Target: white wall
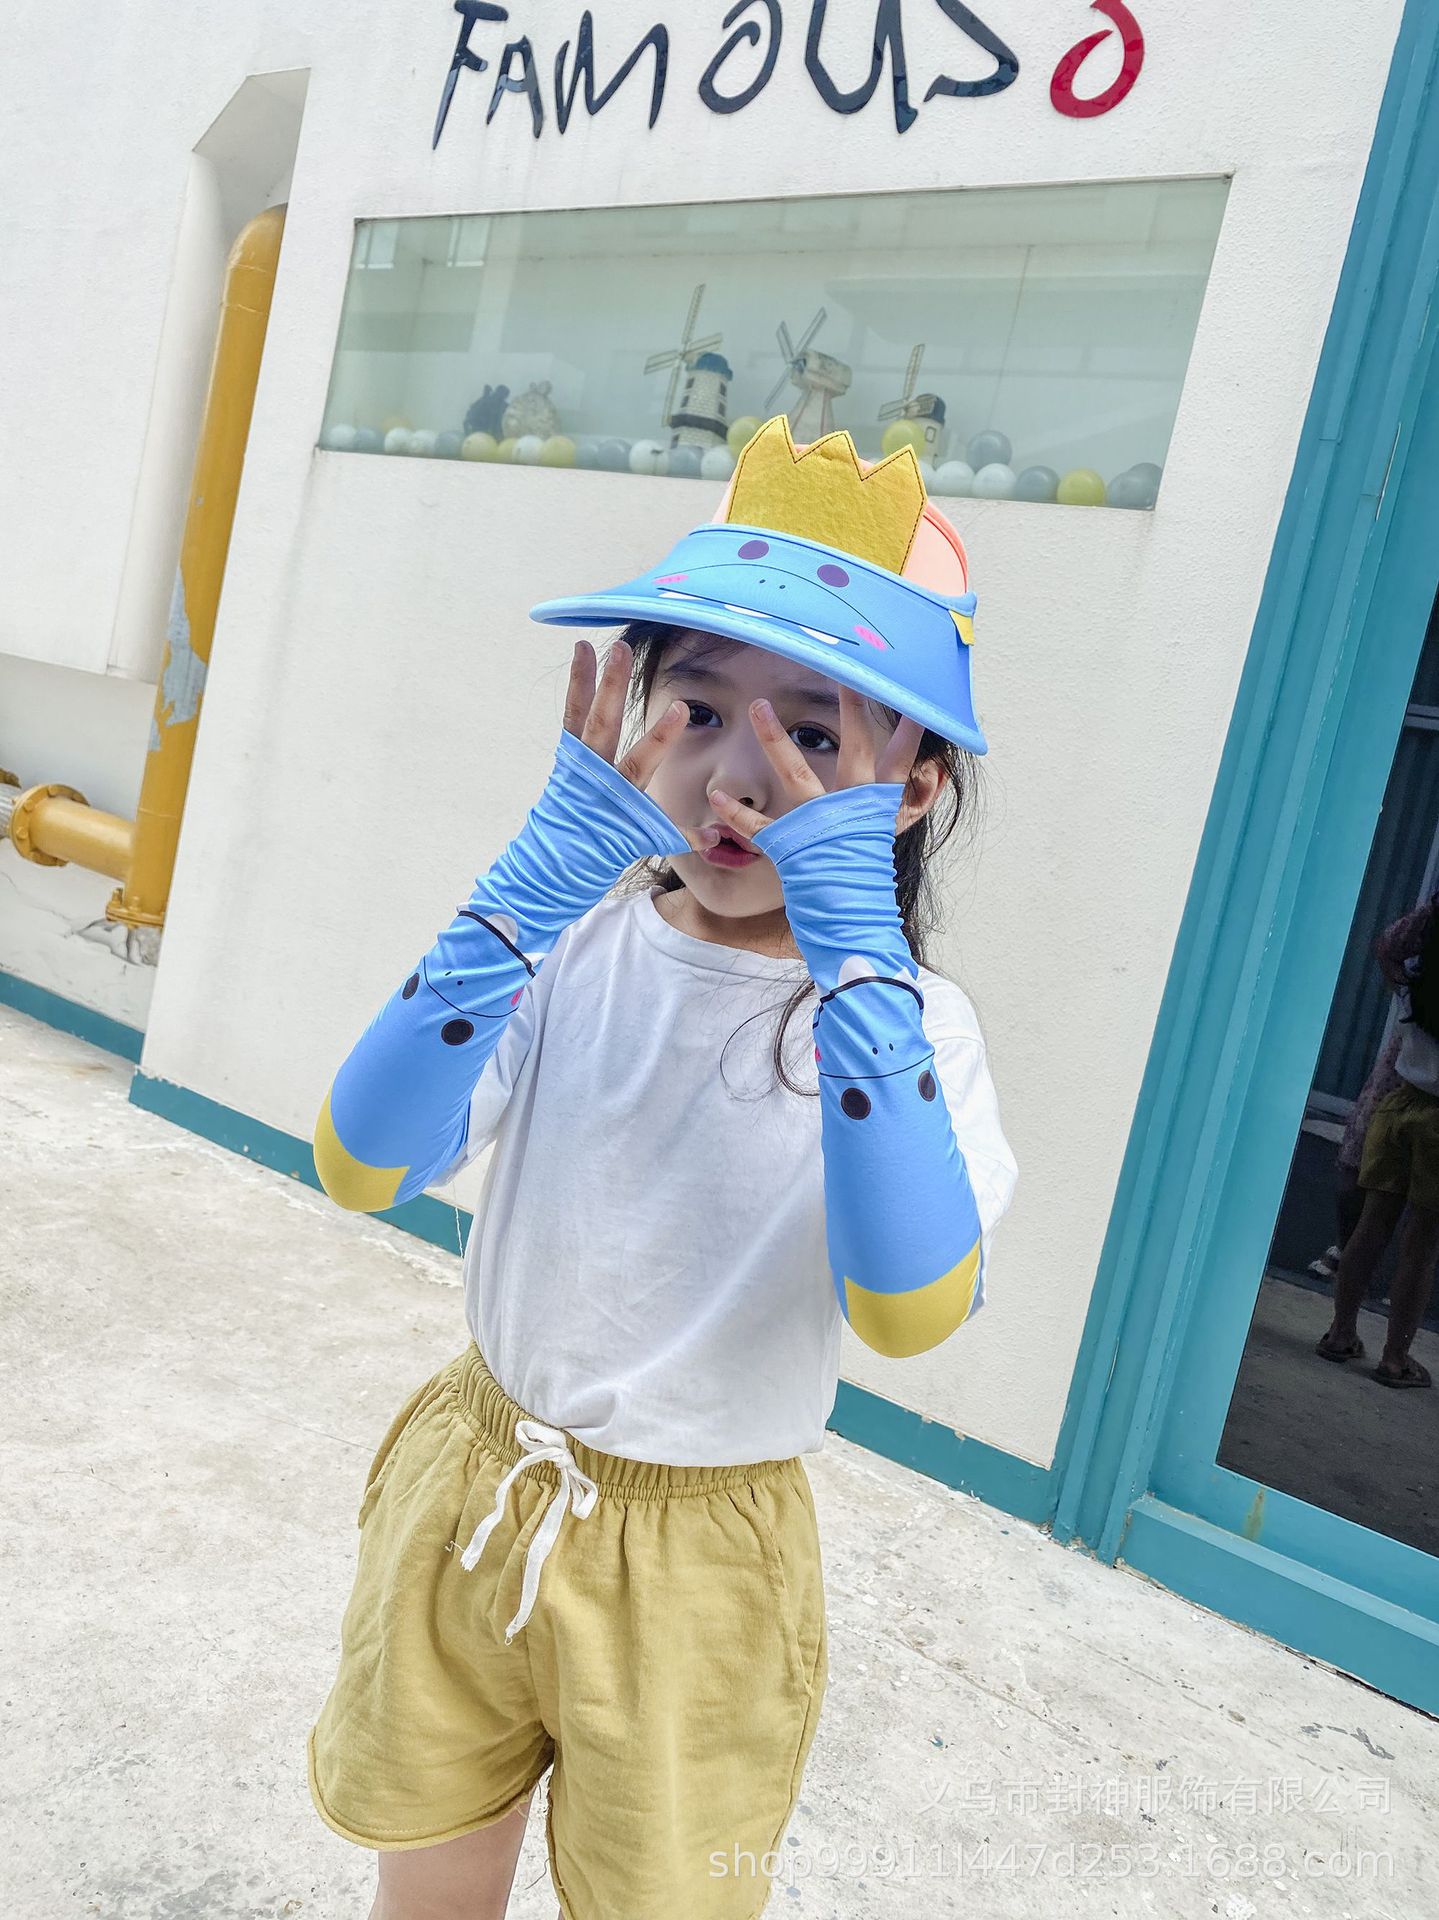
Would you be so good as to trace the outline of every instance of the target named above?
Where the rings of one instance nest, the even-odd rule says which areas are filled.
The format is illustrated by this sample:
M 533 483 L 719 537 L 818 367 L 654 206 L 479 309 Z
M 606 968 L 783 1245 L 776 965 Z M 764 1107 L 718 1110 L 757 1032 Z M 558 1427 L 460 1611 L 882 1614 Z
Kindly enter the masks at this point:
M 1147 1051 L 1373 128 L 1401 3 L 1373 0 L 1360 27 L 1344 0 L 1229 13 L 1222 43 L 1181 0 L 1135 0 L 1149 48 L 1140 84 L 1111 115 L 1073 122 L 1050 109 L 1047 78 L 1063 50 L 1102 21 L 1064 0 L 988 0 L 980 12 L 1020 53 L 1020 81 L 992 100 L 921 102 L 930 74 L 986 72 L 934 6 L 907 7 L 914 127 L 897 137 L 884 89 L 862 114 L 840 119 L 818 102 L 802 70 L 805 7 L 790 0 L 779 68 L 767 92 L 738 116 L 713 117 L 693 97 L 725 8 L 671 8 L 671 83 L 657 129 L 646 133 L 648 62 L 601 115 L 535 141 L 518 97 L 482 125 L 501 33 L 476 33 L 490 73 L 463 75 L 439 151 L 429 136 L 458 21 L 447 5 L 327 7 L 293 2 L 96 20 L 77 63 L 60 19 L 32 30 L 16 89 L 22 110 L 0 326 L 32 380 L 2 400 L 21 459 L 0 464 L 0 649 L 98 669 L 105 665 L 189 151 L 247 74 L 305 67 L 312 71 L 276 294 L 143 1068 L 304 1137 L 343 1051 L 524 816 L 553 754 L 570 639 L 526 620 L 532 601 L 639 571 L 719 498 L 705 483 L 366 458 L 315 452 L 355 218 L 471 210 L 1228 172 L 1235 176 L 1155 514 L 954 502 L 979 591 L 975 672 L 990 813 L 977 864 L 957 876 L 944 961 L 972 994 L 985 1027 L 1021 1187 L 997 1239 L 988 1310 L 956 1340 L 917 1360 L 887 1362 L 846 1334 L 846 1376 L 1038 1464 L 1050 1461 Z M 0 765 L 84 787 L 109 749 L 70 729 L 70 681 L 0 658 Z M 660 11 L 654 0 L 617 0 L 596 10 L 602 78 Z M 509 31 L 531 33 L 544 74 L 581 10 L 513 3 Z M 5 891 L 0 960 L 48 983 L 43 942 Z M 850 85 L 868 57 L 858 8 L 831 9 L 825 54 Z M 107 987 L 70 980 L 68 991 L 112 1011 Z

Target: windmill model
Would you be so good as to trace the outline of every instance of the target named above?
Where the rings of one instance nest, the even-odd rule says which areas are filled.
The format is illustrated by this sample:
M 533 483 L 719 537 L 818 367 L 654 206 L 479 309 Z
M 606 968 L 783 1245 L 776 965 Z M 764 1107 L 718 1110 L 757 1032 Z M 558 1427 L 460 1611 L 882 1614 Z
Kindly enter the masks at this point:
M 696 353 L 686 364 L 686 375 L 677 410 L 670 415 L 671 448 L 698 447 L 702 452 L 725 445 L 728 425 L 728 386 L 734 372 L 723 356 L 713 351 Z
M 693 292 L 680 343 L 676 347 L 651 354 L 644 363 L 644 372 L 648 374 L 668 365 L 672 369 L 663 410 L 663 426 L 673 427 L 672 416 L 680 371 L 699 355 L 719 346 L 723 334 L 716 333 L 697 340 L 692 336 L 706 283 L 700 283 Z
M 916 451 L 922 458 L 939 459 L 946 411 L 944 401 L 934 393 L 915 394 L 914 387 L 926 347 L 920 343 L 912 350 L 906 372 L 903 392 L 900 398 L 880 407 L 878 417 L 881 421 L 905 420 L 914 422 L 922 428 L 923 442 L 916 445 Z M 892 451 L 886 434 L 885 452 Z
M 826 317 L 826 309 L 820 307 L 796 348 L 783 321 L 776 330 L 785 369 L 766 399 L 764 409 L 766 416 L 788 380 L 800 390 L 801 399 L 786 415 L 795 441 L 813 441 L 834 430 L 831 399 L 848 391 L 853 371 L 846 363 L 809 347 Z

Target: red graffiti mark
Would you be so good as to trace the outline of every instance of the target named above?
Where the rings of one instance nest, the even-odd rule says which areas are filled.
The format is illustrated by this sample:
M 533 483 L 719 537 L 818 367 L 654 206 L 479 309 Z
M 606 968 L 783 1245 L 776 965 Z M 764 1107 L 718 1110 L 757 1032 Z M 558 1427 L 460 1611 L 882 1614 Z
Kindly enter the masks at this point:
M 1082 39 L 1062 57 L 1052 76 L 1050 92 L 1051 102 L 1057 111 L 1069 117 L 1082 118 L 1093 117 L 1106 113 L 1124 99 L 1137 79 L 1143 64 L 1145 45 L 1141 28 L 1123 0 L 1092 0 L 1091 9 L 1107 17 L 1119 29 L 1123 39 L 1123 58 L 1119 74 L 1109 87 L 1091 98 L 1079 98 L 1073 89 L 1078 70 L 1090 53 L 1111 35 L 1108 28 Z

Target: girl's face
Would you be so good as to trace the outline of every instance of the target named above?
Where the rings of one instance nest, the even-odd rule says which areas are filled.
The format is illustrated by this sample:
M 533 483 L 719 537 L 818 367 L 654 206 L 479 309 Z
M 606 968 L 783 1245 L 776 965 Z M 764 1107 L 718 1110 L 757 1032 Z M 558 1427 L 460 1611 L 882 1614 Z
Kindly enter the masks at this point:
M 749 718 L 749 704 L 760 697 L 771 702 L 777 718 L 827 791 L 838 786 L 837 756 L 840 739 L 840 698 L 835 681 L 766 649 L 699 630 L 684 629 L 667 644 L 656 673 L 644 717 L 648 727 L 674 699 L 687 703 L 690 723 L 666 753 L 648 783 L 647 792 L 678 826 L 696 834 L 706 824 L 727 828 L 707 798 L 716 786 L 774 819 L 791 810 L 791 803 Z M 726 919 L 783 918 L 783 894 L 778 870 L 761 852 L 738 865 L 693 852 L 670 859 L 701 914 Z M 897 825 L 901 830 L 924 810 L 941 783 L 918 762 L 913 779 L 927 794 L 923 805 L 911 805 L 908 794 Z M 878 744 L 890 736 L 891 724 L 872 702 L 866 705 Z

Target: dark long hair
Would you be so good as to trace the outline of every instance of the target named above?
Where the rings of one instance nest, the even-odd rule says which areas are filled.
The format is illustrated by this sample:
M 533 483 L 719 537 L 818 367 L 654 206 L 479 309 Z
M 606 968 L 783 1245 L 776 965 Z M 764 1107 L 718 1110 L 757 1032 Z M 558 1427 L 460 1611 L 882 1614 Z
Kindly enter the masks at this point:
M 1420 952 L 1420 965 L 1410 984 L 1410 1008 L 1413 1022 L 1434 1039 L 1439 1040 L 1439 893 L 1430 899 L 1430 916 L 1424 930 Z
M 938 760 L 946 775 L 942 790 L 928 810 L 895 837 L 896 896 L 906 941 L 915 964 L 929 965 L 926 946 L 937 925 L 937 897 L 931 863 L 962 821 L 977 826 L 979 811 L 978 757 L 926 728 L 916 753 L 916 763 Z M 643 724 L 654 682 L 667 647 L 688 630 L 656 622 L 634 621 L 620 634 L 634 652 L 627 708 L 637 738 Z M 817 1088 L 798 1085 L 787 1071 L 783 1053 L 785 1035 L 794 1014 L 815 989 L 807 978 L 782 1005 L 773 1043 L 772 1060 L 777 1080 L 792 1092 L 817 1095 Z M 635 864 L 619 890 L 628 893 L 658 887 L 671 893 L 685 884 L 665 858 L 647 858 Z M 898 711 L 871 700 L 870 705 L 893 726 L 901 718 Z

